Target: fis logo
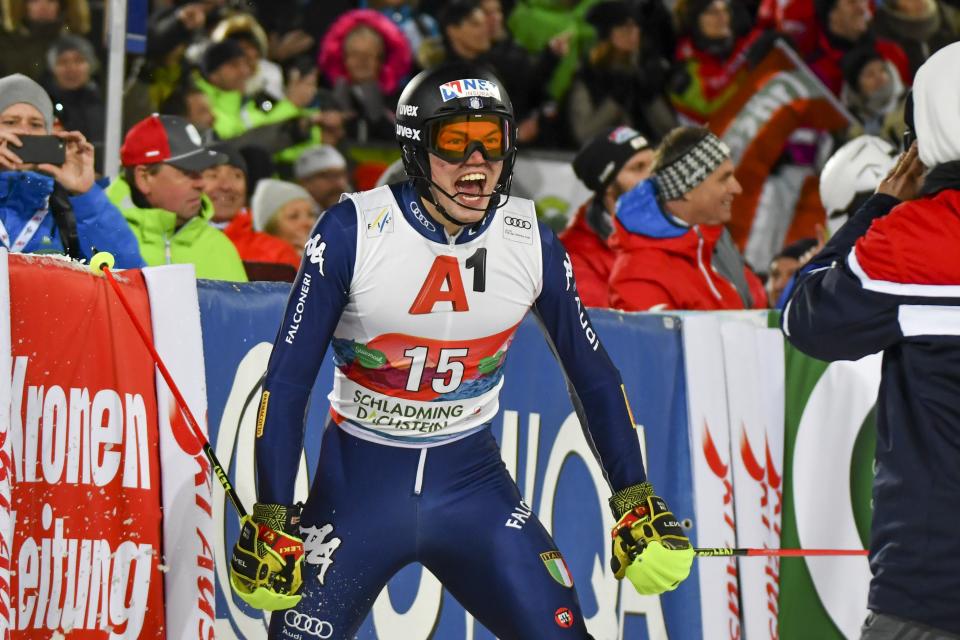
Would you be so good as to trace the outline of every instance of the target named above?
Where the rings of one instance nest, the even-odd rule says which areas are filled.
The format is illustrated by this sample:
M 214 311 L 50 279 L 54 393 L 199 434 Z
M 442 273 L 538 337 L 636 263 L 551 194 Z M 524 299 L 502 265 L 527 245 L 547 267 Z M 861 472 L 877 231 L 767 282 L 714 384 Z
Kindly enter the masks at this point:
M 399 104 L 397 110 L 397 115 L 402 116 L 417 117 L 418 113 L 419 106 L 415 105 Z
M 498 85 L 490 81 L 482 79 L 460 79 L 443 84 L 439 86 L 442 99 L 445 102 L 457 98 L 480 97 L 494 98 L 501 101 L 501 95 Z
M 396 127 L 396 135 L 405 138 L 417 141 L 421 140 L 421 134 L 420 130 L 397 124 Z
M 381 207 L 377 207 L 363 211 L 364 219 L 366 223 L 366 237 L 370 238 L 379 236 L 385 233 L 392 233 L 394 230 L 394 217 L 391 205 Z

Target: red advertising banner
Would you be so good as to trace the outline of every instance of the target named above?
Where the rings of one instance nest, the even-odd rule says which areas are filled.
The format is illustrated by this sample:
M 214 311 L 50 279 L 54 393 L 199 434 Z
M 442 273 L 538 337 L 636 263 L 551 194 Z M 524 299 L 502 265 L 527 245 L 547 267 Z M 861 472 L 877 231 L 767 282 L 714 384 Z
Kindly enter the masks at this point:
M 10 583 L 13 638 L 45 640 L 62 634 L 72 639 L 165 638 L 161 556 L 160 468 L 154 367 L 132 325 L 106 281 L 82 268 L 59 259 L 13 255 L 9 256 L 11 332 L 13 363 L 10 434 L 13 462 L 12 508 L 15 522 L 12 556 L 15 572 Z M 117 275 L 143 326 L 150 327 L 150 310 L 142 273 L 128 270 Z

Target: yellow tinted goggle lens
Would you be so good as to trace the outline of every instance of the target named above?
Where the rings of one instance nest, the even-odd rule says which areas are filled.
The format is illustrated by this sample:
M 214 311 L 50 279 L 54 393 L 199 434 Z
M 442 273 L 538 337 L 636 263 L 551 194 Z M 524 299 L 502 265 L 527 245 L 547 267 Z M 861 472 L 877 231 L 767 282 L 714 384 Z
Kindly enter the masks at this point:
M 497 116 L 465 116 L 442 121 L 433 126 L 431 140 L 432 150 L 441 157 L 452 160 L 465 159 L 470 148 L 478 146 L 472 143 L 478 143 L 488 160 L 498 160 L 507 154 L 507 123 Z

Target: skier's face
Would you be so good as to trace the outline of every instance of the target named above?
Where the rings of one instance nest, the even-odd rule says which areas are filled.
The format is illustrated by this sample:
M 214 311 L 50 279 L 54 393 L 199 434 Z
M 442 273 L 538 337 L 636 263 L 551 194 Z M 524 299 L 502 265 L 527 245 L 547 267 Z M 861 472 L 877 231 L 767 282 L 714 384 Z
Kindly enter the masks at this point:
M 448 162 L 429 153 L 432 180 L 443 190 L 455 197 L 451 199 L 436 189 L 432 190 L 438 202 L 452 217 L 468 225 L 481 220 L 490 204 L 490 194 L 497 183 L 503 167 L 503 160 L 491 161 L 484 158 L 479 150 L 475 150 L 463 162 Z M 435 219 L 446 227 L 448 232 L 456 232 L 457 226 L 448 222 L 427 203 L 427 207 Z

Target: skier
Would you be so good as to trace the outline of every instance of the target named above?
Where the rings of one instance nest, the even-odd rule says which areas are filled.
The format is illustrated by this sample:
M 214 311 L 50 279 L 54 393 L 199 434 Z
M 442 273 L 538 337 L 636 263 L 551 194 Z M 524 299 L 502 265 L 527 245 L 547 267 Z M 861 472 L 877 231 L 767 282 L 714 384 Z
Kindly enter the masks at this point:
M 626 576 L 642 594 L 673 590 L 688 574 L 695 554 L 676 519 L 647 480 L 625 390 L 578 297 L 569 258 L 550 228 L 538 223 L 532 201 L 509 196 L 515 158 L 516 123 L 510 100 L 498 78 L 474 65 L 458 63 L 422 72 L 408 84 L 398 101 L 396 131 L 409 181 L 350 195 L 325 213 L 313 230 L 269 361 L 257 420 L 255 453 L 259 500 L 243 526 L 231 563 L 231 583 L 240 597 L 257 608 L 291 610 L 271 618 L 270 638 L 293 638 L 307 626 L 323 637 L 351 638 L 391 576 L 408 563 L 420 562 L 485 626 L 500 638 L 588 638 L 569 570 L 549 534 L 529 510 L 505 468 L 489 424 L 497 413 L 506 352 L 523 317 L 531 309 L 538 316 L 571 384 L 575 406 L 613 492 L 609 500 L 615 519 L 612 566 L 618 579 Z M 332 344 L 335 367 L 330 413 L 312 488 L 302 511 L 292 503 L 309 395 L 328 344 Z

